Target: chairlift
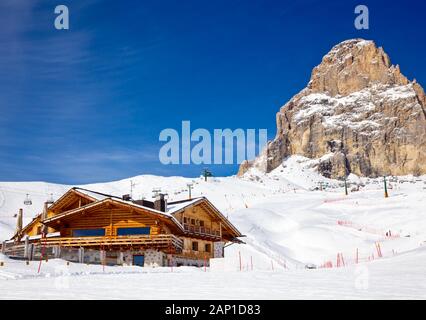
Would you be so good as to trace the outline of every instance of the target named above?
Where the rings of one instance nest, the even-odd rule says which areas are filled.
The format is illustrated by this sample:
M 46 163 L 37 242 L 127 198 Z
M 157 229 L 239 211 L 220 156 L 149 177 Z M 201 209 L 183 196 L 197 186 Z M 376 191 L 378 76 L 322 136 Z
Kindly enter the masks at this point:
M 53 204 L 54 203 L 53 194 L 54 193 L 50 193 L 50 198 L 45 202 L 48 204 Z
M 26 194 L 26 199 L 24 201 L 24 205 L 32 205 L 32 201 L 29 195 L 30 194 Z

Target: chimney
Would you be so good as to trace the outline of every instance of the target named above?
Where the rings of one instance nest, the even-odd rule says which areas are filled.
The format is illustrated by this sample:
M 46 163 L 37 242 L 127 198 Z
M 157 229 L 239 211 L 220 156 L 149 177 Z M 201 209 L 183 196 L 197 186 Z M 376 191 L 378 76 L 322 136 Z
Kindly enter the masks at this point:
M 45 201 L 44 206 L 41 218 L 42 221 L 48 218 L 48 204 L 50 203 L 46 202 Z
M 132 199 L 130 195 L 131 194 L 126 194 L 122 196 L 122 199 L 126 201 L 131 201 Z
M 156 197 L 154 203 L 154 209 L 158 211 L 166 212 L 167 208 L 167 201 L 165 198 L 165 194 L 159 193 Z
M 20 235 L 22 231 L 23 225 L 23 209 L 19 209 L 19 213 L 17 217 L 17 223 L 16 230 L 16 234 L 18 234 L 18 238 L 20 238 Z
M 41 217 L 41 221 L 42 221 L 48 218 L 48 207 L 49 203 L 48 201 L 44 203 L 44 206 L 43 211 Z M 48 232 L 48 228 L 47 226 L 43 224 L 41 230 L 42 234 L 47 234 Z

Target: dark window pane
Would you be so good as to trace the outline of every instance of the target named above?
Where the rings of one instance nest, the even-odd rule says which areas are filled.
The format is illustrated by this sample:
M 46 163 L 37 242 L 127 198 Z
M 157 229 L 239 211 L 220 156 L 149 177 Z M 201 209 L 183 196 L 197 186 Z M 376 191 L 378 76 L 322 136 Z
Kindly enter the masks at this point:
M 98 236 L 105 236 L 105 229 L 101 228 L 97 229 L 77 229 L 73 230 L 73 237 L 81 237 Z
M 198 251 L 198 242 L 193 242 L 192 245 L 192 250 L 194 251 Z
M 134 228 L 118 228 L 117 231 L 117 235 L 121 236 L 122 235 L 149 235 L 150 233 L 150 227 L 136 227 Z

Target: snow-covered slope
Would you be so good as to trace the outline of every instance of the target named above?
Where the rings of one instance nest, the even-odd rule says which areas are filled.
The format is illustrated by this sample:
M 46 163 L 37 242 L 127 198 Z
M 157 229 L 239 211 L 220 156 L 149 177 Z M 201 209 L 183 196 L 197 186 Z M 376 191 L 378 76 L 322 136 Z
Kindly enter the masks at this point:
M 42 211 L 44 202 L 48 200 L 52 197 L 55 199 L 59 198 L 62 194 L 68 190 L 71 186 L 60 185 L 42 182 L 0 182 L 0 240 L 9 239 L 15 231 L 16 223 L 16 216 L 20 207 L 24 209 L 24 225 L 31 221 L 32 218 Z M 32 202 L 32 205 L 23 205 L 27 197 L 27 193 Z
M 244 270 L 240 272 L 214 272 L 198 268 L 158 268 L 152 269 L 133 267 L 106 267 L 71 263 L 68 267 L 62 260 L 52 260 L 42 265 L 41 273 L 37 273 L 39 262 L 31 262 L 28 266 L 23 262 L 6 260 L 5 265 L 0 268 L 0 299 L 207 299 L 368 299 L 426 299 L 426 283 L 424 279 L 424 266 L 426 262 L 426 246 L 389 259 L 375 260 L 367 265 L 349 266 L 345 268 L 310 270 Z
M 408 177 L 390 178 L 389 185 L 390 198 L 384 199 L 382 181 L 378 179 L 359 178 L 353 175 L 349 179 L 349 189 L 360 190 L 344 196 L 344 184 L 340 181 L 324 178 L 315 169 L 317 162 L 300 156 L 289 157 L 280 167 L 267 174 L 261 173 L 253 168 L 241 178 L 233 177 L 210 178 L 206 183 L 203 178 L 163 177 L 145 175 L 108 183 L 85 185 L 86 188 L 119 196 L 130 192 L 132 184 L 133 197 L 137 199 L 142 197 L 151 198 L 153 188 L 160 188 L 169 195 L 169 201 L 187 198 L 187 182 L 194 182 L 193 196 L 207 196 L 246 236 L 244 245 L 232 245 L 226 249 L 226 255 L 235 268 L 239 268 L 239 254 L 244 268 L 266 269 L 277 268 L 288 269 L 303 268 L 308 262 L 319 266 L 328 261 L 335 263 L 337 253 L 341 253 L 348 264 L 354 262 L 357 249 L 359 261 L 367 261 L 377 254 L 376 243 L 380 242 L 382 254 L 388 257 L 420 246 L 426 239 L 426 216 L 423 211 L 426 206 L 426 177 L 420 178 Z M 24 183 L 9 183 L 0 183 L 0 239 L 6 239 L 12 236 L 16 221 L 15 215 L 19 208 L 24 208 L 25 223 L 42 210 L 43 202 L 52 196 L 56 199 L 72 186 L 58 185 L 38 182 Z M 23 204 L 28 193 L 33 203 L 30 207 Z M 394 237 L 384 236 L 389 229 Z

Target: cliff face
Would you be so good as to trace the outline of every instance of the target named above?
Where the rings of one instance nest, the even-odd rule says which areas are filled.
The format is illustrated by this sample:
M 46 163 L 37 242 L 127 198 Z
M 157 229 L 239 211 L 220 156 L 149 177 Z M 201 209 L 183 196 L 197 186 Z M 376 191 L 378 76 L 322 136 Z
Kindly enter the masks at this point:
M 286 157 L 296 154 L 311 158 L 323 158 L 317 168 L 324 176 L 336 178 L 352 173 L 362 176 L 426 174 L 426 98 L 422 87 L 414 81 L 410 82 L 400 71 L 399 66 L 392 66 L 388 55 L 371 41 L 354 39 L 345 41 L 335 46 L 322 60 L 321 64 L 314 68 L 308 85 L 281 108 L 277 115 L 277 133 L 275 139 L 269 143 L 261 155 L 252 162 L 244 162 L 240 167 L 239 176 L 253 166 L 263 171 L 268 172 L 280 165 Z

